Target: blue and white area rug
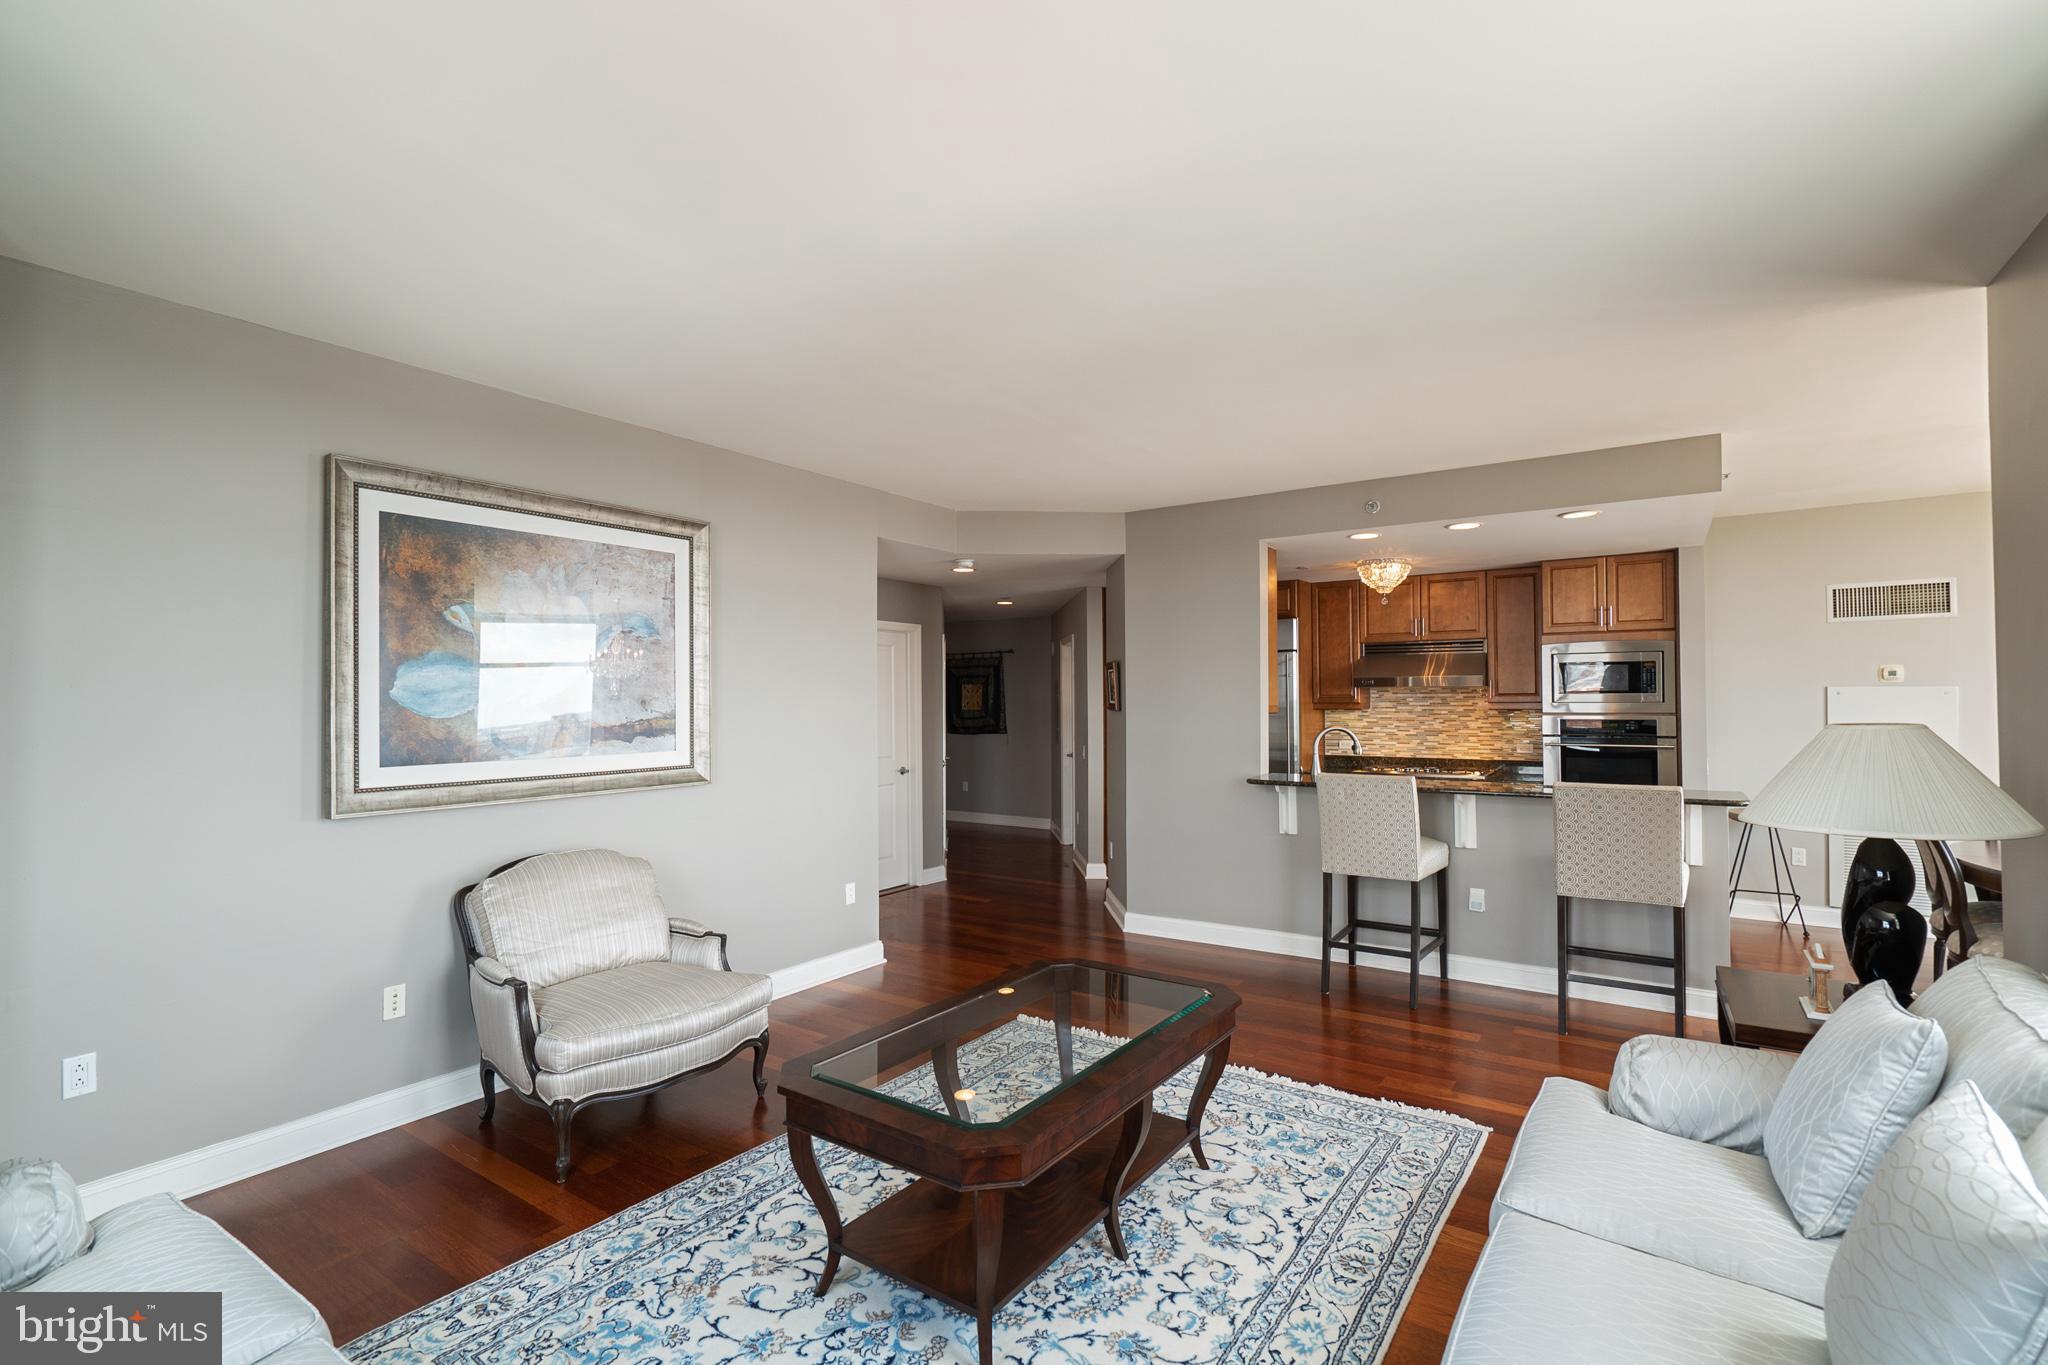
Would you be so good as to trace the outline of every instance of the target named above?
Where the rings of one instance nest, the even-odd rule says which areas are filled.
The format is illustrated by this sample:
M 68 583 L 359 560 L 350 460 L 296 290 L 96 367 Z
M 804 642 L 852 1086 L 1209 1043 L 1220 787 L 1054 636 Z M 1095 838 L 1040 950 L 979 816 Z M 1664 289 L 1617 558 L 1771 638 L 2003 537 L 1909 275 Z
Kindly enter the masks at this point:
M 1443 1222 L 1476 1162 L 1488 1129 L 1465 1120 L 1232 1067 L 1227 1068 L 1204 1116 L 1204 1147 L 1213 1169 L 1203 1172 L 1183 1150 L 1124 1199 L 1122 1221 L 1130 1259 L 1114 1259 L 1099 1224 L 1000 1311 L 994 1323 L 997 1358 L 1026 1365 L 1084 1362 L 1376 1362 L 1383 1353 Z M 357 1365 L 423 1361 L 718 1365 L 734 1362 L 973 1362 L 977 1357 L 974 1320 L 848 1258 L 824 1300 L 813 1294 L 825 1252 L 824 1231 L 778 1137 L 345 1346 Z M 972 1084 L 1057 1065 L 1050 1026 L 1023 1018 L 963 1049 L 960 1065 Z M 901 1171 L 820 1141 L 819 1159 L 846 1221 L 910 1182 Z M 1184 1115 L 1199 1068 L 1191 1066 L 1158 1093 L 1161 1110 Z M 1112 1045 L 1076 1032 L 1077 1060 Z M 932 1086 L 929 1070 L 899 1080 L 905 1089 Z

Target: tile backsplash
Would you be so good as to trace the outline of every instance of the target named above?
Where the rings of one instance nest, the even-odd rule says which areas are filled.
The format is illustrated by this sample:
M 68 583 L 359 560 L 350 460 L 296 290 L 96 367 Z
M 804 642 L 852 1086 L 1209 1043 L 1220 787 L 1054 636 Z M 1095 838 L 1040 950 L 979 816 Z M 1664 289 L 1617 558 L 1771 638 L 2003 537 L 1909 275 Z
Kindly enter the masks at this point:
M 1541 758 L 1539 710 L 1499 709 L 1488 703 L 1486 689 L 1392 689 L 1373 689 L 1367 709 L 1326 709 L 1324 724 L 1349 728 L 1358 734 L 1364 753 L 1386 756 L 1472 758 L 1535 761 Z

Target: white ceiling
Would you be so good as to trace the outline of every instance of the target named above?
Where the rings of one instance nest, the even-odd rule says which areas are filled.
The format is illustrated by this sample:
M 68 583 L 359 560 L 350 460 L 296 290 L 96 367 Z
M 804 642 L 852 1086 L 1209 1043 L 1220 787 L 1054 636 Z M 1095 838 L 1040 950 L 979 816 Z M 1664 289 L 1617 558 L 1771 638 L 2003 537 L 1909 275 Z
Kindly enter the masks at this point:
M 1565 508 L 1481 517 L 1478 529 L 1451 532 L 1446 523 L 1356 527 L 1381 531 L 1380 539 L 1364 542 L 1350 541 L 1346 532 L 1285 538 L 1269 542 L 1277 551 L 1281 576 L 1316 580 L 1348 578 L 1361 558 L 1390 557 L 1410 560 L 1419 574 L 1505 567 L 1545 560 L 1701 545 L 1716 510 L 1717 495 L 1703 494 L 1583 506 L 1600 510 L 1597 517 L 1564 522 L 1557 514 Z
M 883 539 L 878 544 L 878 576 L 940 587 L 946 620 L 973 620 L 1046 615 L 1064 605 L 1081 587 L 1102 584 L 1103 575 L 1118 555 L 1033 554 L 971 555 L 976 569 L 971 575 L 952 572 L 960 552 L 931 549 Z M 1011 598 L 1012 607 L 997 607 L 998 598 Z
M 0 8 L 0 253 L 953 507 L 1122 510 L 1717 431 L 1726 435 L 1729 512 L 1986 487 L 1983 285 L 2048 207 L 2048 6 L 2037 0 L 1740 0 L 1242 4 L 1211 0 L 869 4 L 359 0 L 346 5 L 16 0 Z

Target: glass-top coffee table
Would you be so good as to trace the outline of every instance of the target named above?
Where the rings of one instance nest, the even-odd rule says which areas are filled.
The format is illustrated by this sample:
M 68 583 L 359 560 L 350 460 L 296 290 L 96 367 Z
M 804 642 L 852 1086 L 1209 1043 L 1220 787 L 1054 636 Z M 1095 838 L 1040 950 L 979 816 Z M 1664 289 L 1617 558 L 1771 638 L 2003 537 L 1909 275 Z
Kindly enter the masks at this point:
M 1117 1212 L 1121 1198 L 1184 1146 L 1205 1170 L 1199 1124 L 1227 1058 L 1239 998 L 1228 989 L 1095 962 L 1039 962 L 793 1061 L 780 1073 L 792 1163 L 825 1223 L 829 1249 L 816 1293 L 825 1295 L 844 1253 L 977 1317 L 981 1359 L 990 1362 L 993 1312 L 1099 1221 L 1117 1257 L 1126 1254 Z M 844 1226 L 812 1151 L 814 1137 L 858 1150 L 921 1178 Z M 1198 1058 L 1205 1061 L 1185 1119 L 1153 1111 L 1153 1091 Z

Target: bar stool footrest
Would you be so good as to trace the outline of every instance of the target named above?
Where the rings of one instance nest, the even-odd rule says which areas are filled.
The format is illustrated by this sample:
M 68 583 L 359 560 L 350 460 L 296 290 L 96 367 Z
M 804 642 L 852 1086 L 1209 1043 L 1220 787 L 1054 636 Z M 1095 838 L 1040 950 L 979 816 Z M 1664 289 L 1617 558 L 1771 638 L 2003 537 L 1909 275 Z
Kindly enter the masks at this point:
M 1675 993 L 1673 985 L 1669 984 L 1573 972 L 1568 975 L 1569 981 L 1579 984 L 1635 990 L 1643 992 L 1671 996 Z

